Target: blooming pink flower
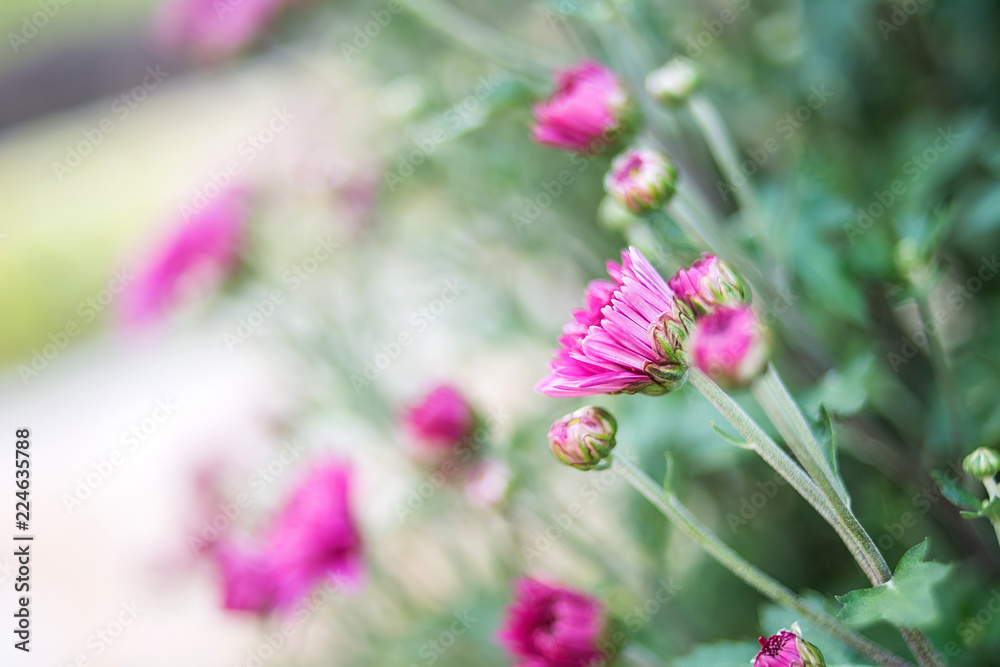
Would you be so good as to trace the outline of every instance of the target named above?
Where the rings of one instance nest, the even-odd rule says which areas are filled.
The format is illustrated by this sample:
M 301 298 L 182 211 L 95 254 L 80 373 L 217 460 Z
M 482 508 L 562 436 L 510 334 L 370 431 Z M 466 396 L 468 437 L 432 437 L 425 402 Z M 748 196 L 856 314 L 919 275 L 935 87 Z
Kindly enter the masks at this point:
M 258 38 L 285 5 L 297 0 L 165 0 L 156 28 L 158 41 L 171 51 L 187 49 L 204 58 L 213 59 L 228 57 L 238 52 Z
M 331 461 L 313 470 L 302 480 L 266 532 L 266 539 L 254 547 L 227 542 L 216 548 L 214 555 L 223 577 L 225 608 L 266 614 L 276 608 L 286 609 L 303 597 L 323 578 L 349 582 L 358 580 L 362 568 L 361 557 L 362 541 L 350 509 L 350 468 L 341 462 Z
M 227 190 L 219 194 L 202 209 L 193 214 L 156 252 L 129 288 L 125 303 L 125 317 L 131 323 L 143 323 L 161 316 L 191 283 L 214 283 L 232 270 L 238 257 L 246 219 L 245 205 L 242 193 L 237 190 Z
M 349 581 L 358 580 L 362 567 L 361 555 L 362 540 L 351 511 L 350 501 L 351 471 L 349 465 L 336 461 L 331 461 L 311 471 L 300 483 L 276 519 L 267 535 L 269 558 L 276 571 L 278 606 L 285 607 L 303 597 L 320 579 L 334 577 Z
M 744 386 L 763 372 L 768 360 L 769 347 L 766 332 L 750 306 L 721 307 L 710 313 L 697 318 L 688 343 L 689 350 L 694 363 L 699 369 L 721 385 L 732 389 Z
M 412 435 L 421 445 L 438 449 L 448 449 L 460 445 L 471 433 L 475 424 L 475 417 L 473 409 L 464 396 L 457 388 L 447 384 L 441 384 L 428 393 L 420 402 L 409 409 L 404 416 L 405 424 Z
M 608 261 L 607 268 L 611 281 L 594 281 L 587 287 L 583 309 L 575 311 L 559 339 L 560 346 L 551 365 L 551 373 L 536 386 L 536 390 L 550 396 L 569 397 L 622 393 L 662 394 L 680 385 L 686 376 L 686 368 L 680 349 L 689 321 L 688 308 L 676 299 L 664 280 L 637 249 L 630 248 L 622 253 L 622 265 Z
M 669 281 L 669 285 L 677 297 L 697 312 L 706 313 L 719 306 L 733 306 L 750 302 L 750 290 L 740 277 L 724 262 L 715 256 L 706 253 L 688 268 L 678 270 Z
M 604 147 L 600 142 L 612 143 L 615 134 L 622 126 L 629 99 L 625 90 L 612 72 L 598 63 L 588 60 L 580 63 L 574 67 L 556 74 L 557 91 L 547 100 L 534 106 L 533 111 L 536 123 L 533 129 L 533 138 L 538 143 L 567 151 L 586 152 L 598 152 Z
M 661 207 L 669 201 L 675 190 L 677 179 L 677 170 L 664 156 L 657 152 L 647 149 L 629 149 L 614 159 L 610 171 L 605 175 L 604 183 L 606 191 L 630 211 L 637 214 Z
M 599 464 L 610 455 L 616 443 L 617 422 L 609 412 L 594 406 L 586 406 L 556 421 L 551 425 L 548 435 L 548 439 L 551 450 L 558 460 L 566 465 L 582 470 L 590 470 Z
M 515 584 L 515 602 L 508 608 L 505 622 L 497 637 L 507 651 L 522 660 L 521 666 L 558 667 L 579 667 L 604 664 L 605 657 L 597 645 L 605 633 L 606 621 L 601 602 L 571 589 L 547 584 L 535 579 L 523 578 Z
M 768 638 L 760 637 L 759 642 L 761 647 L 753 663 L 753 667 L 826 667 L 822 654 L 817 648 L 794 633 L 786 630 L 782 631 Z

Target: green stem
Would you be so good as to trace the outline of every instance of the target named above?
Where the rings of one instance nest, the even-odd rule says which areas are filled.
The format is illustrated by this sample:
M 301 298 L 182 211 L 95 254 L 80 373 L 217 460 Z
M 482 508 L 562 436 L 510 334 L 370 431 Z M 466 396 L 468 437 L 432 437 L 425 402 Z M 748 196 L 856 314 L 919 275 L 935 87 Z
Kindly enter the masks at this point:
M 859 548 L 852 536 L 816 483 L 793 461 L 730 396 L 698 369 L 692 368 L 689 374 L 689 380 L 719 411 L 771 467 L 784 477 L 789 483 L 836 531 L 869 578 L 877 575 L 877 566 L 864 551 Z
M 763 223 L 763 217 L 748 177 L 742 173 L 739 158 L 731 138 L 720 115 L 710 100 L 702 94 L 695 94 L 688 100 L 688 107 L 705 140 L 714 159 L 720 170 L 733 187 L 737 202 L 747 221 L 758 236 L 762 244 L 766 244 L 768 238 Z M 742 174 L 742 183 L 738 184 L 734 182 L 734 174 Z
M 671 522 L 724 567 L 768 598 L 792 610 L 827 633 L 882 665 L 890 667 L 903 667 L 912 665 L 884 648 L 842 625 L 834 618 L 807 605 L 801 598 L 759 569 L 745 560 L 701 523 L 679 502 L 675 495 L 664 490 L 629 460 L 620 455 L 613 457 L 612 468 L 624 478 Z
M 791 450 L 818 486 L 845 530 L 842 537 L 853 554 L 861 554 L 865 561 L 857 560 L 873 585 L 878 586 L 891 580 L 892 572 L 874 541 L 847 504 L 847 495 L 843 483 L 822 451 L 813 431 L 772 364 L 763 375 L 750 387 L 753 395 L 782 435 Z M 929 639 L 918 630 L 899 628 L 921 666 L 943 665 Z
M 431 27 L 438 30 L 462 45 L 511 70 L 521 72 L 525 77 L 538 83 L 547 85 L 550 80 L 549 70 L 560 65 L 556 58 L 527 44 L 515 41 L 510 37 L 470 17 L 446 3 L 435 0 L 405 0 L 401 3 L 412 13 Z
M 929 301 L 928 288 L 922 285 L 915 285 L 917 309 L 929 342 L 929 355 L 936 377 L 941 400 L 947 417 L 953 454 L 959 455 L 963 452 L 961 426 L 961 407 L 958 398 L 958 385 L 947 349 L 943 345 L 934 319 Z
M 827 458 L 823 454 L 811 428 L 801 413 L 773 365 L 769 364 L 765 374 L 751 385 L 751 392 L 801 463 L 827 496 L 836 495 L 845 504 L 849 502 L 846 490 Z
M 989 501 L 993 501 L 998 497 L 1000 497 L 1000 490 L 994 477 L 985 477 L 981 480 L 987 491 Z M 997 537 L 998 543 L 1000 543 L 1000 520 L 990 517 L 991 524 L 992 524 Z

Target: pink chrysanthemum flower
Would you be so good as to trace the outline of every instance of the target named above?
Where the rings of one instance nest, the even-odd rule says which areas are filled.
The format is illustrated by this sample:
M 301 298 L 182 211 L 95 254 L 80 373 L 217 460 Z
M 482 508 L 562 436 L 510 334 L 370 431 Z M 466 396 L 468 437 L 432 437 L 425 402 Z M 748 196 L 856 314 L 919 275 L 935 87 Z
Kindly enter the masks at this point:
M 803 640 L 798 634 L 783 630 L 777 634 L 767 638 L 759 637 L 760 650 L 754 660 L 753 667 L 825 667 L 825 661 L 820 651 L 815 646 Z
M 596 153 L 612 143 L 625 121 L 630 99 L 627 93 L 612 71 L 593 61 L 588 60 L 580 63 L 574 67 L 556 74 L 556 91 L 549 99 L 534 106 L 533 111 L 536 123 L 533 128 L 533 138 L 537 143 L 564 150 L 585 153 Z
M 286 607 L 303 597 L 323 578 L 332 578 L 347 581 L 357 581 L 362 569 L 362 540 L 351 510 L 350 500 L 351 484 L 351 469 L 347 464 L 333 460 L 313 470 L 298 485 L 288 502 L 277 517 L 268 534 L 267 543 L 271 561 L 277 572 L 277 606 Z
M 240 190 L 228 190 L 219 194 L 202 209 L 193 214 L 158 250 L 140 271 L 133 284 L 129 286 L 124 308 L 127 321 L 136 325 L 158 318 L 190 287 L 217 283 L 235 267 L 238 258 L 247 216 L 244 196 Z
M 575 311 L 559 339 L 560 346 L 551 365 L 551 373 L 536 386 L 537 391 L 553 397 L 572 397 L 621 393 L 662 394 L 679 386 L 686 378 L 687 366 L 681 348 L 690 320 L 690 310 L 676 299 L 664 280 L 637 249 L 630 248 L 622 253 L 622 265 L 609 261 L 607 265 L 611 281 L 594 281 L 587 287 L 583 309 Z
M 273 21 L 282 8 L 295 0 L 166 0 L 161 10 L 156 27 L 156 37 L 163 47 L 171 51 L 190 51 L 200 58 L 212 60 L 232 56 L 256 40 Z
M 604 181 L 605 190 L 621 204 L 631 212 L 637 214 L 660 208 L 668 202 L 674 193 L 677 181 L 677 170 L 664 156 L 653 150 L 640 148 L 627 150 L 613 160 L 610 171 L 606 175 Z
M 578 667 L 603 665 L 606 658 L 598 647 L 606 629 L 606 619 L 601 603 L 597 600 L 576 591 L 547 584 L 535 579 L 523 578 L 515 584 L 515 602 L 508 608 L 505 622 L 498 634 L 498 639 L 507 651 L 521 660 L 520 665 L 535 665 L 543 667 Z
M 420 402 L 409 409 L 403 417 L 406 427 L 419 444 L 430 448 L 449 449 L 460 445 L 468 438 L 475 426 L 475 414 L 470 404 L 458 389 L 448 384 L 442 384 L 430 391 Z
M 215 549 L 214 556 L 222 574 L 225 608 L 265 614 L 275 609 L 287 609 L 304 596 L 322 580 L 357 581 L 362 569 L 362 541 L 351 511 L 350 502 L 351 471 L 348 465 L 333 460 L 313 470 L 302 480 L 270 526 L 265 539 L 255 546 L 228 542 Z
M 697 317 L 688 342 L 689 353 L 693 362 L 701 371 L 726 388 L 739 388 L 747 385 L 764 371 L 769 357 L 769 343 L 765 328 L 749 305 L 734 307 L 719 307 L 709 314 Z
M 750 290 L 740 277 L 731 267 L 717 257 L 706 253 L 686 269 L 679 269 L 669 281 L 669 285 L 677 297 L 698 313 L 707 313 L 719 306 L 734 306 L 750 302 L 751 296 Z

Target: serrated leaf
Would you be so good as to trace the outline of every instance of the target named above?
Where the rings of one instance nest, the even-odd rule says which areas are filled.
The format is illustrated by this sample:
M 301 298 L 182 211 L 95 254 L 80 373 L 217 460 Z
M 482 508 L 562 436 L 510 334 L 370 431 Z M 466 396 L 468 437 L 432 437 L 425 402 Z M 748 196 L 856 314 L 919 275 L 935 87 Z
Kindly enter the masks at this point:
M 864 626 L 882 620 L 898 626 L 915 627 L 929 627 L 938 621 L 939 612 L 932 588 L 950 574 L 951 565 L 923 561 L 929 547 L 929 539 L 924 541 L 908 550 L 901 559 L 891 580 L 877 587 L 852 591 L 835 599 L 844 605 L 838 616 L 844 624 L 855 627 Z
M 735 437 L 729 434 L 718 426 L 714 420 L 711 424 L 712 429 L 730 443 L 738 447 L 745 449 L 752 449 L 752 446 L 746 442 Z
M 957 481 L 945 474 L 939 471 L 932 471 L 931 475 L 937 484 L 942 493 L 948 500 L 961 509 L 974 512 L 979 512 L 982 508 L 982 501 L 973 494 L 963 487 Z

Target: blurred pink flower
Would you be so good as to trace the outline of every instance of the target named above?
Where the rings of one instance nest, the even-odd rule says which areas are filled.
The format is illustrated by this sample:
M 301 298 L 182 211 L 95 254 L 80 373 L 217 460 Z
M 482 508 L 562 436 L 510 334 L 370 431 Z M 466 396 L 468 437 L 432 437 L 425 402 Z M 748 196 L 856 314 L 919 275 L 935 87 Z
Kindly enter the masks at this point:
M 181 296 L 181 292 L 192 283 L 211 284 L 216 283 L 233 269 L 238 258 L 246 220 L 245 200 L 242 191 L 231 189 L 222 192 L 184 222 L 143 267 L 128 290 L 125 302 L 125 317 L 130 323 L 139 324 L 158 318 Z
M 174 51 L 188 50 L 205 59 L 216 59 L 228 57 L 240 51 L 260 36 L 284 6 L 299 0 L 166 0 L 159 15 L 156 27 L 156 35 L 160 43 L 167 49 Z
M 765 329 L 750 306 L 743 305 L 735 308 L 721 307 L 708 314 L 697 318 L 689 340 L 689 347 L 693 362 L 700 370 L 724 387 L 733 388 L 743 387 L 762 373 L 768 361 L 769 347 Z
M 223 584 L 223 607 L 228 610 L 253 612 L 259 614 L 267 614 L 274 608 L 277 594 L 275 570 L 266 552 L 251 546 L 237 545 L 232 542 L 224 542 L 213 554 L 221 573 Z
M 580 667 L 604 664 L 605 657 L 598 648 L 598 643 L 605 635 L 606 621 L 603 608 L 598 600 L 569 589 L 547 584 L 536 579 L 524 578 L 515 583 L 515 600 L 507 610 L 506 620 L 497 637 L 506 650 L 521 660 L 520 665 L 535 665 L 543 667 Z
M 553 397 L 576 397 L 602 394 L 635 393 L 662 394 L 680 385 L 686 376 L 686 368 L 679 350 L 688 324 L 687 307 L 678 301 L 660 275 L 636 248 L 622 251 L 622 264 L 607 262 L 608 272 L 613 281 L 594 281 L 587 287 L 583 310 L 574 311 L 559 340 L 560 346 L 551 365 L 551 373 L 536 386 L 537 391 Z
M 750 302 L 750 290 L 738 275 L 724 262 L 715 256 L 707 253 L 686 269 L 679 269 L 669 281 L 669 285 L 679 299 L 685 302 L 696 312 L 706 313 L 719 306 L 733 306 Z
M 286 607 L 306 595 L 319 580 L 331 577 L 354 582 L 360 577 L 362 569 L 362 540 L 352 514 L 350 502 L 351 470 L 347 464 L 337 461 L 331 461 L 316 468 L 301 481 L 267 533 L 267 542 L 271 562 L 277 573 L 277 602 L 279 607 Z
M 225 608 L 265 614 L 276 608 L 286 609 L 308 594 L 313 587 L 323 579 L 350 582 L 357 581 L 362 571 L 362 539 L 353 517 L 350 504 L 351 470 L 347 464 L 331 460 L 310 471 L 294 490 L 289 500 L 275 518 L 265 533 L 265 539 L 256 547 L 248 547 L 229 542 L 220 545 L 214 554 L 223 577 Z
M 475 424 L 475 417 L 473 409 L 462 393 L 456 388 L 447 384 L 441 384 L 428 393 L 419 403 L 408 409 L 404 417 L 405 426 L 420 445 L 438 449 L 449 449 L 460 445 L 471 433 Z
M 825 662 L 821 653 L 817 648 L 794 633 L 783 630 L 769 638 L 759 637 L 759 643 L 761 647 L 753 662 L 753 667 L 825 667 Z
M 475 464 L 470 468 L 465 477 L 464 486 L 465 495 L 470 505 L 477 507 L 495 507 L 504 501 L 510 489 L 511 481 L 511 470 L 503 461 L 496 459 L 486 459 Z
M 614 142 L 615 135 L 622 125 L 629 101 L 627 93 L 612 71 L 593 61 L 586 60 L 574 67 L 556 74 L 556 90 L 549 99 L 532 107 L 535 120 L 532 137 L 538 143 L 563 150 L 587 153 L 598 152 L 606 146 Z M 605 145 L 599 145 L 599 139 Z

